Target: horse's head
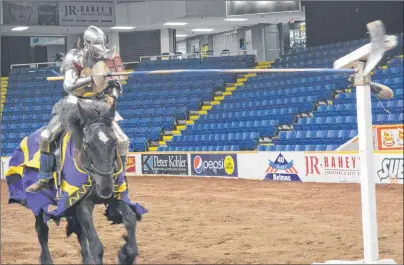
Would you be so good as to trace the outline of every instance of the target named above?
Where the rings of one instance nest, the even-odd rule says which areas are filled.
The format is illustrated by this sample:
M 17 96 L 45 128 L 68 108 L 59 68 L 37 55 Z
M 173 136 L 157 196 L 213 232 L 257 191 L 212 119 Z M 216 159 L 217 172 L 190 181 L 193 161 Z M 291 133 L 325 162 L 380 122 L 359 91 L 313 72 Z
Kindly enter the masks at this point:
M 110 107 L 107 103 L 94 101 L 88 102 L 79 99 L 78 104 L 78 108 L 81 122 L 83 126 L 83 137 L 81 155 L 83 165 L 89 174 L 90 174 L 94 177 L 96 185 L 96 191 L 101 198 L 108 198 L 112 195 L 114 182 L 113 178 L 114 168 L 114 162 L 117 157 L 116 146 L 117 139 L 112 128 L 112 124 L 115 114 L 115 106 Z

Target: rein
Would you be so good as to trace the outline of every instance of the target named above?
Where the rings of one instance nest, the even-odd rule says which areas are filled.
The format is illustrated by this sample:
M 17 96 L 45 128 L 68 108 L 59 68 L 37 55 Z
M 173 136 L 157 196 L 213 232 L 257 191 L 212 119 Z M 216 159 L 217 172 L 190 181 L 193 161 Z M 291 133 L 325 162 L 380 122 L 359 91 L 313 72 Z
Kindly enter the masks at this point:
M 107 172 L 105 172 L 101 171 L 94 167 L 92 161 L 88 156 L 87 147 L 91 146 L 86 142 L 85 136 L 86 134 L 84 133 L 84 138 L 82 144 L 82 148 L 85 156 L 86 162 L 89 166 L 89 170 L 85 167 L 83 167 L 83 170 L 88 174 L 92 176 L 94 175 L 94 173 L 103 177 L 107 177 L 111 176 L 114 172 L 114 166 L 112 166 L 111 171 Z M 96 124 L 96 123 L 97 122 L 93 123 L 87 128 L 84 128 L 84 132 L 89 131 L 88 130 L 89 128 Z M 101 122 L 102 120 L 103 119 L 98 120 Z

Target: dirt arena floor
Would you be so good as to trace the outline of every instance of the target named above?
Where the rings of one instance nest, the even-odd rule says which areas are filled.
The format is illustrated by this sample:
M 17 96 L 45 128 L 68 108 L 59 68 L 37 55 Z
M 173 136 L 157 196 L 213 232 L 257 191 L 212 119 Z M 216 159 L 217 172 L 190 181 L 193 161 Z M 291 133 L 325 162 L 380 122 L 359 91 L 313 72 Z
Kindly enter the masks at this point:
M 235 179 L 191 178 L 169 177 L 131 177 L 129 182 L 132 193 L 131 198 L 143 204 L 149 211 L 138 225 L 139 263 L 212 263 L 230 264 L 239 263 L 304 263 L 321 262 L 332 259 L 358 260 L 363 257 L 362 246 L 360 186 L 356 184 L 332 184 L 280 183 Z M 7 205 L 7 185 L 1 181 L 1 264 L 38 264 L 40 251 L 35 232 L 33 215 L 20 205 Z M 403 264 L 403 185 L 385 185 L 377 187 L 377 200 L 380 254 L 381 258 L 393 258 L 399 263 Z M 81 262 L 78 245 L 75 237 L 65 239 L 65 221 L 60 227 L 51 222 L 50 247 L 54 262 L 60 264 L 77 264 Z M 111 227 L 102 214 L 104 207 L 99 205 L 96 211 L 96 226 L 104 247 L 104 263 L 115 264 L 117 249 L 123 242 L 121 236 L 124 232 L 123 225 Z

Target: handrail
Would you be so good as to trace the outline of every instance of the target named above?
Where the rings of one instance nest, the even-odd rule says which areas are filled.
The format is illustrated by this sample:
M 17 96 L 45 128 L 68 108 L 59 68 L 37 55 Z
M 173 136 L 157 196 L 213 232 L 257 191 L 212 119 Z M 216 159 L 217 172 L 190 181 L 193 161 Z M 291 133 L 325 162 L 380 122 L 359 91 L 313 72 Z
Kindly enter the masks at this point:
M 197 58 L 218 57 L 223 56 L 246 55 L 253 55 L 257 56 L 257 49 L 251 50 L 243 50 L 220 52 L 203 52 L 188 54 L 175 54 L 165 55 L 145 56 L 141 56 L 139 61 L 123 62 L 124 65 L 134 65 L 139 64 L 142 60 L 149 59 L 150 61 L 161 60 L 180 59 Z M 42 65 L 50 65 L 55 66 L 61 62 L 44 62 L 42 63 L 34 63 L 18 64 L 14 64 L 10 65 L 10 69 L 27 67 L 32 68 L 38 68 Z
M 55 65 L 61 62 L 45 62 L 43 63 L 35 63 L 19 64 L 12 64 L 10 65 L 10 69 L 12 69 L 16 67 L 20 67 L 29 66 L 29 68 L 38 68 L 39 65 Z
M 131 64 L 137 64 L 141 62 L 139 61 L 133 61 L 131 62 L 123 62 L 124 65 Z
M 195 58 L 220 57 L 223 56 L 248 55 L 253 55 L 257 56 L 257 52 L 256 48 L 251 50 L 240 50 L 232 51 L 210 52 L 196 52 L 188 54 L 178 54 L 160 55 L 144 56 L 140 56 L 140 61 L 145 60 L 153 61 L 158 60 L 168 60 Z

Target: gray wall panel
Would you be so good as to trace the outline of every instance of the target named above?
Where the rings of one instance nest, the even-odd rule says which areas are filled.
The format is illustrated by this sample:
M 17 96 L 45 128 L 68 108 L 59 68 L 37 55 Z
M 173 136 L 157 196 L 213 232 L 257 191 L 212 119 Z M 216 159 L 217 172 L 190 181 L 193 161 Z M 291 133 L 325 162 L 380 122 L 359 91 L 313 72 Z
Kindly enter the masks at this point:
M 146 56 L 159 55 L 161 50 L 160 41 L 160 30 L 153 30 L 149 31 L 143 31 L 127 32 L 119 33 L 120 54 L 124 62 L 135 61 L 139 61 L 140 56 Z

